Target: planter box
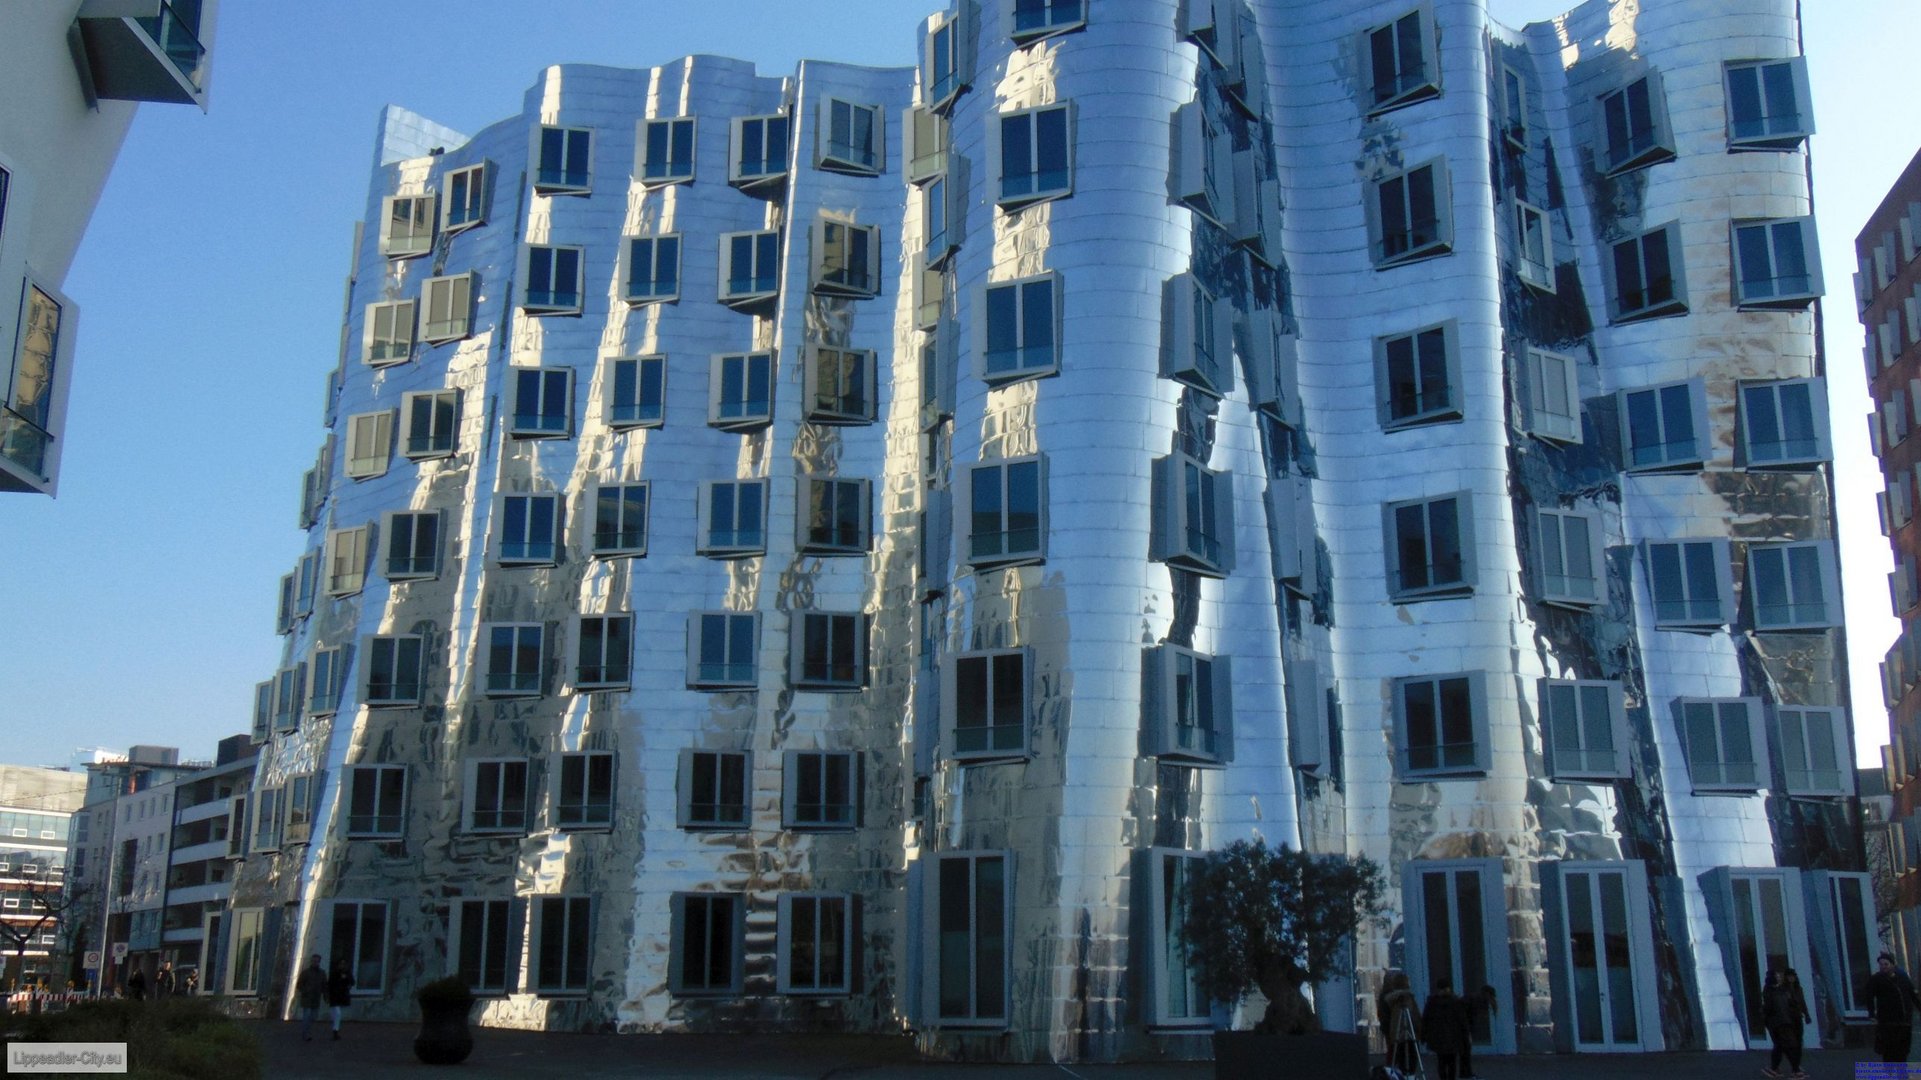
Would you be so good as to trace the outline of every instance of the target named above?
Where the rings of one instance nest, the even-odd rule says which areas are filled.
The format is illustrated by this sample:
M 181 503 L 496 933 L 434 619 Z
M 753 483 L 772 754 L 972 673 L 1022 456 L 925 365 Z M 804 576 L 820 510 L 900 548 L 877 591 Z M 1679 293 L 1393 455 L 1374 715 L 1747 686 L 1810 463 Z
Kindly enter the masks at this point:
M 1216 1080 L 1270 1080 L 1295 1076 L 1317 1080 L 1366 1080 L 1370 1064 L 1366 1035 L 1354 1033 L 1322 1032 L 1303 1035 L 1292 1035 L 1223 1031 L 1213 1035 Z

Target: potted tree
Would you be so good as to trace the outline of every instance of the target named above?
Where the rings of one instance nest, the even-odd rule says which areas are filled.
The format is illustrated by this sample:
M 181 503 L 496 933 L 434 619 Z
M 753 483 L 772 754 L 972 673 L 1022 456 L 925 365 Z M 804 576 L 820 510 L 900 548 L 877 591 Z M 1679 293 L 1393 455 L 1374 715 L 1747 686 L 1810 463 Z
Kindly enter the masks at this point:
M 1208 856 L 1202 868 L 1188 879 L 1183 939 L 1201 991 L 1212 999 L 1234 1004 L 1258 987 L 1268 1002 L 1262 1019 L 1253 1031 L 1216 1032 L 1214 1042 L 1217 1077 L 1271 1076 L 1278 1060 L 1297 1064 L 1300 1075 L 1358 1080 L 1367 1074 L 1368 1060 L 1364 1034 L 1324 1032 L 1303 988 L 1344 973 L 1349 958 L 1342 944 L 1365 922 L 1380 915 L 1384 880 L 1379 867 L 1367 858 L 1299 852 L 1284 844 L 1272 849 L 1257 839 L 1238 841 Z
M 424 984 L 415 994 L 422 1012 L 422 1028 L 414 1043 L 415 1055 L 425 1064 L 458 1064 L 468 1057 L 474 1045 L 468 1025 L 468 1017 L 475 998 L 464 980 L 456 976 L 450 976 Z

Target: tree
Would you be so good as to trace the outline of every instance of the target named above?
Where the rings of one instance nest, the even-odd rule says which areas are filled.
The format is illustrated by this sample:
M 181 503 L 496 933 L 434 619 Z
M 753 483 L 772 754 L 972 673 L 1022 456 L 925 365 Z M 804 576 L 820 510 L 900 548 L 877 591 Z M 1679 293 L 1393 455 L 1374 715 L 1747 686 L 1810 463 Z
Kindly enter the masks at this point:
M 13 916 L 0 920 L 0 944 L 11 956 L 5 967 L 6 977 L 0 983 L 18 987 L 24 978 L 27 952 L 30 945 L 51 929 L 57 928 L 65 915 L 80 908 L 85 901 L 85 889 L 65 890 L 59 877 L 42 876 L 5 883 L 0 889 L 21 901 Z
M 1268 1001 L 1258 1031 L 1296 1034 L 1319 1030 L 1319 1020 L 1302 993 L 1303 986 L 1344 973 L 1348 960 L 1342 942 L 1381 912 L 1384 883 L 1380 868 L 1368 858 L 1298 852 L 1284 844 L 1270 851 L 1263 840 L 1238 841 L 1210 855 L 1185 886 L 1186 917 L 1182 937 L 1201 992 L 1216 1000 L 1234 1004 L 1257 986 Z

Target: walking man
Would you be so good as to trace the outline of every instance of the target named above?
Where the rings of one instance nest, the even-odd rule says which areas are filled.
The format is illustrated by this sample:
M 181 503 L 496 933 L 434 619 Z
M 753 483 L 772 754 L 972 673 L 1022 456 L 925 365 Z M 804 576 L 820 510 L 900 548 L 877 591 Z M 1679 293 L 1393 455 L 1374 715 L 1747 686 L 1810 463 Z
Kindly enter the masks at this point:
M 1443 977 L 1436 981 L 1433 993 L 1428 997 L 1422 1016 L 1421 1025 L 1427 1045 L 1437 1055 L 1439 1080 L 1459 1080 L 1462 1051 L 1471 1041 L 1471 1027 L 1467 1003 L 1453 992 L 1451 979 Z
M 343 1009 L 351 1004 L 351 995 L 355 984 L 346 959 L 336 959 L 326 983 L 328 1003 L 331 1008 L 332 1037 L 335 1041 L 340 1039 L 340 1028 Z
M 1895 966 L 1892 955 L 1885 951 L 1879 954 L 1877 972 L 1869 976 L 1866 986 L 1870 1016 L 1875 1022 L 1875 1048 L 1883 1062 L 1905 1062 L 1909 1054 L 1912 1036 L 1912 1016 L 1918 1003 L 1915 988 L 1908 975 Z
M 308 965 L 300 972 L 295 985 L 296 1002 L 302 1021 L 302 1041 L 312 1041 L 311 1028 L 320 1011 L 323 996 L 327 988 L 327 977 L 321 966 L 321 955 L 313 954 Z

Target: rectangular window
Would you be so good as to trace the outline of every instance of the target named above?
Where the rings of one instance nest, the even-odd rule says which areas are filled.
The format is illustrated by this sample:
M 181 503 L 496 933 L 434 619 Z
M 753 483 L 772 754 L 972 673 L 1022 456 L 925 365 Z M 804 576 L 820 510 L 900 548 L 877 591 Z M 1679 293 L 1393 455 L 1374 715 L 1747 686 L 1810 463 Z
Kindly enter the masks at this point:
M 389 924 L 388 902 L 384 901 L 358 901 L 336 900 L 332 903 L 329 971 L 344 969 L 351 973 L 353 995 L 365 997 L 376 997 L 385 994 L 387 941 Z
M 1751 544 L 1747 547 L 1748 584 L 1755 630 L 1817 630 L 1840 625 L 1839 593 L 1834 570 L 1831 544 L 1828 540 L 1787 543 Z
M 885 127 L 879 106 L 858 104 L 828 97 L 819 105 L 818 166 L 824 170 L 864 175 L 879 175 L 884 169 L 883 143 Z
M 681 753 L 679 780 L 680 827 L 687 829 L 743 829 L 749 825 L 749 755 L 745 752 L 684 749 Z
M 1373 196 L 1369 204 L 1373 259 L 1377 268 L 1385 268 L 1451 251 L 1451 222 L 1448 179 L 1444 162 L 1436 160 L 1380 178 L 1373 183 Z
M 267 787 L 255 790 L 255 813 L 254 832 L 251 851 L 260 852 L 276 851 L 280 846 L 280 819 L 279 804 L 280 788 Z M 10 900 L 10 904 L 18 902 Z
M 451 902 L 452 925 L 449 933 L 452 950 L 450 973 L 459 978 L 478 996 L 502 996 L 512 990 L 512 902 L 505 899 L 480 900 L 465 899 Z
M 1599 519 L 1593 512 L 1536 507 L 1533 512 L 1536 531 L 1540 599 L 1547 603 L 1584 608 L 1599 604 L 1604 597 L 1603 562 Z
M 928 107 L 943 108 L 968 87 L 971 77 L 970 51 L 973 45 L 971 20 L 966 17 L 969 8 L 964 5 L 954 12 L 938 14 L 931 20 L 925 37 L 922 61 L 922 103 Z
M 364 586 L 371 528 L 365 525 L 356 528 L 330 530 L 326 543 L 327 593 L 331 596 L 341 596 L 359 592 Z
M 1761 220 L 1737 220 L 1732 223 L 1734 259 L 1734 299 L 1737 307 L 1803 307 L 1822 294 L 1823 288 L 1818 261 L 1818 246 L 1812 217 Z
M 1752 792 L 1763 786 L 1757 750 L 1761 745 L 1757 699 L 1681 699 L 1676 700 L 1694 793 L 1728 792 Z
M 904 156 L 907 181 L 919 184 L 946 173 L 948 165 L 949 139 L 949 121 L 945 115 L 928 108 L 914 107 L 903 113 L 903 130 L 906 143 Z
M 967 471 L 968 503 L 970 510 L 968 561 L 977 566 L 1038 562 L 1045 556 L 1045 502 L 1046 480 L 1043 458 L 1024 458 L 970 466 Z
M 857 825 L 860 772 L 855 754 L 849 751 L 786 751 L 783 765 L 783 828 L 819 830 L 848 829 Z
M 315 649 L 310 663 L 308 713 L 315 716 L 331 714 L 336 711 L 347 664 L 347 653 L 344 647 Z
M 1169 280 L 1164 297 L 1164 323 L 1166 330 L 1163 341 L 1161 374 L 1218 398 L 1233 390 L 1233 308 L 1230 302 L 1217 298 L 1188 273 Z
M 963 234 L 955 185 L 944 172 L 929 178 L 921 188 L 922 230 L 924 241 L 922 250 L 923 264 L 928 269 L 938 269 L 958 247 Z
M 416 305 L 413 299 L 370 304 L 365 308 L 363 331 L 363 362 L 371 367 L 407 361 L 411 356 L 415 335 Z
M 305 666 L 297 665 L 277 671 L 275 681 L 274 727 L 278 730 L 291 730 L 297 728 L 302 715 L 305 687 Z
M 1375 339 L 1375 363 L 1380 396 L 1380 418 L 1384 431 L 1433 422 L 1461 419 L 1457 347 L 1452 322 L 1401 335 Z
M 549 437 L 565 437 L 571 433 L 572 411 L 572 368 L 517 368 L 513 370 L 515 391 L 514 409 L 508 433 L 518 436 Z
M 444 211 L 443 231 L 449 233 L 484 224 L 491 199 L 491 168 L 484 162 L 447 173 L 444 181 L 447 195 Z
M 285 821 L 283 841 L 288 844 L 304 843 L 310 841 L 313 809 L 318 787 L 313 774 L 299 774 L 288 777 L 283 802 Z
M 552 565 L 558 562 L 559 501 L 556 495 L 504 495 L 500 500 L 499 562 L 504 565 Z
M 1791 795 L 1853 795 L 1852 755 L 1849 751 L 1848 730 L 1845 713 L 1836 708 L 1778 706 L 1776 710 L 1777 729 L 1787 791 Z
M 575 674 L 575 689 L 616 689 L 628 687 L 631 681 L 633 630 L 633 616 L 629 614 L 581 615 L 578 624 L 578 658 Z
M 935 1019 L 944 1026 L 1005 1026 L 1009 1013 L 1009 996 L 1013 884 L 1009 852 L 941 852 L 932 856 L 934 879 L 931 890 L 932 917 L 926 921 L 934 937 L 925 953 L 931 962 Z
M 1583 439 L 1578 372 L 1575 361 L 1568 356 L 1529 348 L 1526 353 L 1529 389 L 1528 431 L 1537 437 L 1558 442 L 1579 444 Z
M 743 354 L 721 354 L 713 357 L 710 369 L 710 425 L 725 430 L 749 430 L 771 423 L 771 396 L 773 388 L 774 354 L 769 351 Z
M 796 689 L 820 691 L 856 691 L 864 687 L 867 679 L 867 652 L 868 622 L 862 613 L 810 612 L 795 612 L 800 631 L 790 661 L 790 677 Z
M 1388 504 L 1384 509 L 1390 600 L 1404 603 L 1419 599 L 1466 595 L 1474 585 L 1474 566 L 1467 554 L 1474 551 L 1471 535 L 1472 520 L 1468 494 L 1464 493 L 1437 498 Z
M 1484 775 L 1488 767 L 1487 717 L 1482 677 L 1475 673 L 1394 679 L 1394 702 L 1402 780 L 1410 780 Z
M 1046 36 L 1081 28 L 1086 22 L 1086 0 L 1013 0 L 1013 39 L 1021 44 Z
M 227 958 L 226 981 L 227 992 L 236 996 L 250 996 L 258 993 L 264 921 L 264 911 L 260 909 L 235 909 L 233 913 L 231 943 Z
M 523 279 L 526 283 L 522 309 L 530 315 L 553 314 L 578 314 L 582 309 L 584 270 L 583 248 L 578 247 L 530 245 L 524 250 Z
M 697 553 L 717 557 L 732 557 L 764 553 L 766 545 L 765 529 L 767 493 L 767 482 L 762 480 L 724 481 L 703 482 L 698 526 L 700 541 L 697 545 Z
M 407 775 L 404 765 L 357 765 L 347 767 L 347 791 L 348 799 L 347 838 L 352 839 L 397 839 L 403 834 Z
M 777 991 L 784 994 L 826 995 L 847 993 L 851 989 L 854 945 L 853 897 L 842 893 L 782 893 L 777 900 L 778 934 Z
M 646 481 L 626 484 L 604 484 L 597 487 L 595 493 L 595 522 L 591 552 L 596 556 L 645 556 L 647 543 L 648 505 L 650 486 Z
M 59 299 L 31 282 L 26 287 L 21 321 L 17 329 L 17 348 L 9 398 L 0 399 L 0 455 L 44 476 L 48 449 L 54 437 L 50 432 L 56 367 L 71 350 L 71 342 L 61 341 L 63 306 Z
M 1659 77 L 1651 73 L 1603 96 L 1600 101 L 1604 136 L 1603 172 L 1611 174 L 1672 159 L 1675 155 L 1674 139 L 1669 128 Z
M 1071 195 L 1073 186 L 1073 116 L 1071 104 L 1063 103 L 1002 115 L 992 131 L 998 134 L 999 185 L 997 203 L 1012 210 L 1035 202 Z
M 1208 470 L 1193 458 L 1177 454 L 1152 461 L 1153 532 L 1150 557 L 1206 576 L 1221 577 L 1232 571 L 1234 563 L 1233 535 L 1234 529 L 1232 474 Z
M 1060 364 L 1061 277 L 1053 273 L 990 285 L 985 288 L 982 301 L 984 320 L 979 337 L 985 340 L 981 371 L 982 378 L 995 382 L 1039 374 L 1052 374 Z
M 422 293 L 425 310 L 425 323 L 421 335 L 424 341 L 438 343 L 466 338 L 471 331 L 474 284 L 474 275 L 469 273 L 454 276 L 430 278 L 422 284 Z
M 1545 211 L 1525 203 L 1516 203 L 1516 214 L 1518 253 L 1518 271 L 1523 282 L 1540 290 L 1551 293 L 1555 291 L 1554 256 L 1550 220 Z
M 1190 957 L 1185 936 L 1188 907 L 1187 893 L 1190 882 L 1199 874 L 1206 860 L 1202 853 L 1156 847 L 1147 852 L 1147 866 L 1150 877 L 1150 945 L 1147 1013 L 1152 1027 L 1211 1027 L 1211 1002 L 1199 988 L 1197 970 Z
M 1436 96 L 1440 93 L 1439 64 L 1435 61 L 1432 34 L 1427 25 L 1424 11 L 1416 9 L 1391 22 L 1364 32 L 1369 63 L 1370 112 L 1380 112 Z
M 366 660 L 366 685 L 364 689 L 364 704 L 371 706 L 416 705 L 421 702 L 424 642 L 420 635 L 384 635 L 367 638 L 361 651 Z
M 695 173 L 696 123 L 693 116 L 641 121 L 640 145 L 641 149 L 639 175 L 644 186 L 693 181 Z
M 680 234 L 629 237 L 626 286 L 623 298 L 632 305 L 677 300 L 679 293 L 680 267 Z
M 486 759 L 467 762 L 464 777 L 464 830 L 472 832 L 501 832 L 524 833 L 528 825 L 529 765 L 525 759 Z
M 720 241 L 720 277 L 719 300 L 736 308 L 755 305 L 777 296 L 780 269 L 778 231 L 766 231 L 722 234 Z
M 1629 778 L 1628 742 L 1622 685 L 1617 681 L 1592 681 L 1541 679 L 1539 685 L 1540 720 L 1548 774 L 1558 780 L 1609 780 Z
M 951 716 L 951 752 L 956 759 L 1021 757 L 1027 755 L 1027 719 L 1029 708 L 1029 654 L 1024 648 L 963 653 L 950 659 L 941 700 Z
M 536 131 L 536 168 L 533 187 L 536 194 L 587 194 L 591 189 L 590 165 L 592 133 L 590 129 L 543 126 Z
M 1181 105 L 1175 112 L 1173 128 L 1175 177 L 1173 193 L 1178 200 L 1211 222 L 1225 228 L 1233 229 L 1236 206 L 1236 162 L 1232 152 L 1232 138 L 1211 121 L 1200 100 Z
M 1732 586 L 1727 541 L 1707 539 L 1646 543 L 1645 548 L 1656 627 L 1670 629 L 1713 629 L 1727 624 L 1731 616 Z
M 1829 923 L 1828 932 L 1835 947 L 1834 965 L 1841 975 L 1835 982 L 1835 1004 L 1845 1018 L 1862 1021 L 1868 1017 L 1867 981 L 1875 966 L 1875 954 L 1879 948 L 1874 895 L 1875 880 L 1870 874 L 1861 872 L 1828 871 L 1815 873 L 1817 880 L 1826 879 L 1816 899 Z M 1899 836 L 1890 838 L 1896 846 L 1906 843 Z M 1898 855 L 1895 862 L 1897 879 L 1901 873 Z
M 390 258 L 404 258 L 428 253 L 432 250 L 436 223 L 435 196 L 431 193 L 409 196 L 388 196 L 383 199 L 382 227 L 380 237 L 380 251 Z
M 1519 149 L 1525 149 L 1527 145 L 1527 112 L 1526 89 L 1522 76 L 1516 69 L 1504 66 L 1501 70 L 1501 111 L 1503 135 L 1509 144 Z
M 1678 225 L 1672 223 L 1617 243 L 1612 246 L 1613 273 L 1611 277 L 1613 321 L 1617 323 L 1670 315 L 1685 314 L 1688 309 L 1684 277 L 1679 259 L 1680 241 Z
M 390 409 L 378 412 L 352 415 L 348 418 L 347 443 L 348 450 L 344 468 L 345 475 L 354 479 L 363 479 L 381 476 L 387 472 L 391 453 L 394 414 Z
M 385 575 L 389 580 L 432 578 L 438 574 L 441 515 L 439 511 L 389 512 L 385 525 L 386 548 Z
M 815 223 L 813 230 L 813 289 L 817 294 L 854 297 L 874 297 L 880 290 L 880 237 L 878 228 L 824 219 Z
M 738 993 L 742 987 L 744 944 L 744 902 L 740 893 L 674 893 L 671 901 L 673 953 L 670 959 L 670 992 L 679 995 L 721 995 Z
M 666 357 L 657 355 L 609 359 L 604 385 L 607 389 L 605 421 L 608 425 L 616 429 L 660 426 L 664 421 L 664 382 L 666 371 Z
M 560 829 L 587 829 L 610 828 L 613 823 L 615 772 L 615 755 L 609 751 L 583 751 L 559 754 L 558 759 L 558 781 L 555 794 L 554 825 Z
M 770 115 L 735 118 L 732 123 L 732 145 L 730 183 L 745 190 L 783 181 L 788 168 L 790 121 L 786 115 Z
M 1829 460 L 1831 453 L 1827 423 L 1828 407 L 1823 379 L 1793 379 L 1742 384 L 1740 391 L 1743 461 L 1748 468 L 1815 465 Z
M 539 695 L 541 687 L 544 635 L 544 626 L 540 624 L 491 624 L 486 631 L 487 652 L 486 693 L 495 696 L 520 696 Z
M 809 422 L 836 425 L 872 423 L 876 414 L 876 359 L 872 350 L 812 346 L 805 374 L 806 384 L 804 389 Z
M 549 996 L 585 994 L 591 982 L 593 900 L 584 896 L 540 896 L 533 899 L 533 952 L 535 966 L 534 993 Z
M 1152 756 L 1193 764 L 1225 764 L 1233 759 L 1233 726 L 1231 661 L 1229 657 L 1211 656 L 1172 644 L 1148 648 L 1144 654 L 1144 747 Z
M 804 551 L 817 554 L 858 554 L 866 552 L 870 545 L 871 504 L 869 481 L 816 477 L 805 477 L 800 486 L 806 500 L 800 508 L 800 525 L 799 546 Z
M 450 389 L 436 391 L 407 393 L 403 399 L 403 410 L 406 417 L 405 456 L 417 460 L 452 456 L 456 448 L 460 413 L 460 391 Z
M 1731 149 L 1775 150 L 1796 148 L 1814 129 L 1805 60 L 1802 56 L 1780 59 L 1729 63 L 1726 68 L 1726 82 L 1729 144 Z
M 1644 389 L 1619 392 L 1625 463 L 1629 471 L 1643 471 L 1697 468 L 1705 462 L 1708 432 L 1704 395 L 1698 379 Z
M 688 619 L 688 686 L 697 689 L 754 689 L 757 681 L 758 614 L 746 612 L 695 612 Z

